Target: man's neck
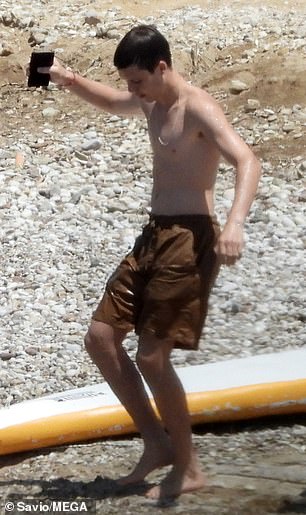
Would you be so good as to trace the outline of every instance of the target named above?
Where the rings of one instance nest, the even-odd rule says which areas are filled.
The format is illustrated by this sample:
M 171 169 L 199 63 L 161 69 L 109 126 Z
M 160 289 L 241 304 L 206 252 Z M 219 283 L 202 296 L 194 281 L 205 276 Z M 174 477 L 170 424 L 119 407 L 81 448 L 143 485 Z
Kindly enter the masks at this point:
M 179 102 L 181 95 L 182 97 L 182 92 L 186 84 L 185 80 L 175 71 L 171 70 L 168 75 L 165 81 L 164 87 L 159 96 L 155 101 L 162 106 L 167 109 L 171 108 L 174 104 Z

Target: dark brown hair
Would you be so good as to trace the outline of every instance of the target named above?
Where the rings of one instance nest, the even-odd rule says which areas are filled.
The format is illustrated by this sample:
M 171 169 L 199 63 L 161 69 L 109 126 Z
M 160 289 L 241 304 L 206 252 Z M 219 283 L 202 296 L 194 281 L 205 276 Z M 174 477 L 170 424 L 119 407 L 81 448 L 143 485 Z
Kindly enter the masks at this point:
M 166 38 L 152 25 L 139 25 L 130 30 L 123 38 L 118 45 L 114 57 L 114 64 L 117 69 L 123 69 L 134 65 L 151 73 L 153 73 L 160 60 L 165 61 L 168 66 L 172 67 L 172 59 L 169 44 Z

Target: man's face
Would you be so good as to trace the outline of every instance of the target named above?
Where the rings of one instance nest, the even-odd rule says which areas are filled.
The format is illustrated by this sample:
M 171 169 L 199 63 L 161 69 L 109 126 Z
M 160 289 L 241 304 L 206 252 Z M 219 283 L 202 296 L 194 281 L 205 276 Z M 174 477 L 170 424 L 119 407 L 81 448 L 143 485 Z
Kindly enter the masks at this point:
M 156 100 L 160 92 L 161 84 L 161 76 L 162 74 L 159 64 L 155 69 L 153 73 L 151 73 L 146 70 L 141 69 L 134 65 L 127 68 L 119 70 L 119 75 L 122 80 L 126 81 L 129 91 L 137 96 L 143 100 L 147 102 L 152 102 Z

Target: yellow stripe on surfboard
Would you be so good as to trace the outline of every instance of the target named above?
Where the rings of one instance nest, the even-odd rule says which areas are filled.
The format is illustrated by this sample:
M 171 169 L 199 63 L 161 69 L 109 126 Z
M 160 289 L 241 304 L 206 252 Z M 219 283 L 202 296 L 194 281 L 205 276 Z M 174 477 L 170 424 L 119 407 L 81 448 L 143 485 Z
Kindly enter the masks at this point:
M 121 404 L 97 408 L 43 418 L 21 424 L 14 425 L 0 430 L 0 455 L 4 455 L 29 450 L 101 438 L 115 435 L 135 433 L 137 430 L 132 420 Z M 306 378 L 297 380 L 251 385 L 206 392 L 192 393 L 187 394 L 188 407 L 193 424 L 245 419 L 273 415 L 306 412 Z

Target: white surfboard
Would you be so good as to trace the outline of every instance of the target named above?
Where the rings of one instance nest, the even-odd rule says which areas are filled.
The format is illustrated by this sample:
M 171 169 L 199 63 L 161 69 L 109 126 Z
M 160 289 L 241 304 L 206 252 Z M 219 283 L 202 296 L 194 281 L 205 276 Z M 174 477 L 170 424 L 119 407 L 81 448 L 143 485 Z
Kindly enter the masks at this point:
M 269 415 L 306 412 L 306 349 L 298 349 L 274 354 L 267 354 L 203 365 L 189 366 L 176 369 L 186 392 L 189 411 L 193 424 L 220 421 L 238 420 Z M 130 417 L 106 383 L 74 389 L 14 404 L 7 408 L 0 409 L 0 455 L 121 434 L 133 433 L 137 431 Z

